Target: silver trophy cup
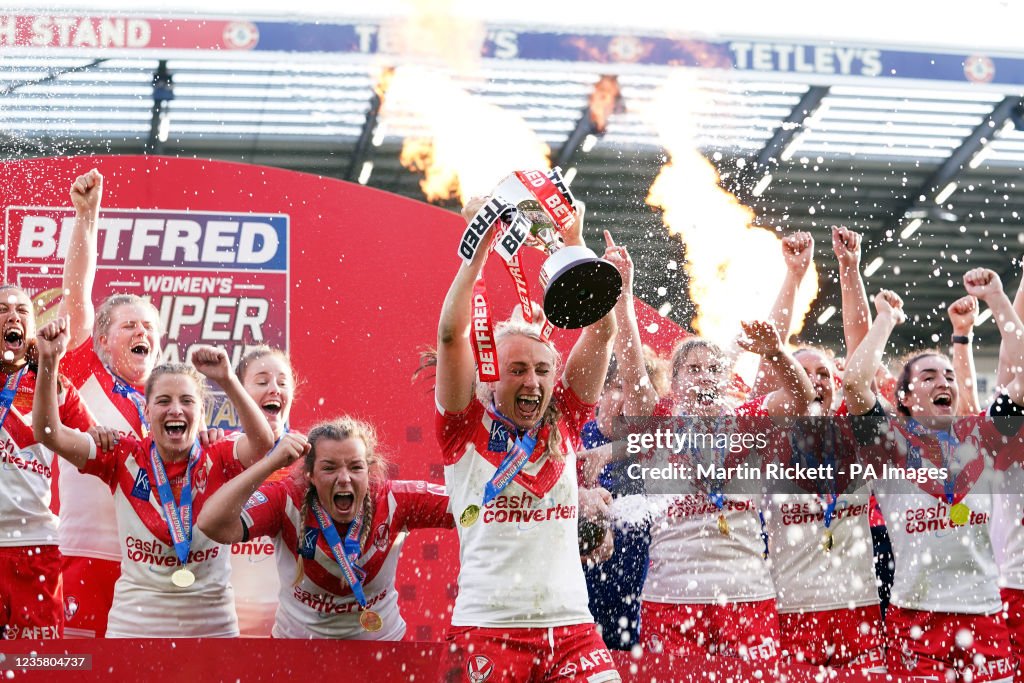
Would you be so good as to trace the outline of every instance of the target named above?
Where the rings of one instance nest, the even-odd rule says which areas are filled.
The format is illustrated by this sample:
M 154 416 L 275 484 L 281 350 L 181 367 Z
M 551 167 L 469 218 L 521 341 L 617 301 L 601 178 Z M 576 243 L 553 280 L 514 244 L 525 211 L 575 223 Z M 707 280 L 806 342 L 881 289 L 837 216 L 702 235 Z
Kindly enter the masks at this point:
M 494 192 L 514 204 L 530 225 L 528 243 L 543 249 L 549 255 L 541 267 L 540 282 L 544 288 L 543 309 L 549 321 L 558 328 L 572 329 L 586 327 L 602 318 L 612 310 L 622 290 L 621 276 L 612 264 L 598 257 L 594 251 L 584 246 L 567 246 L 553 224 L 552 219 L 516 176 L 512 174 Z M 564 187 L 557 167 L 550 176 L 560 188 Z M 581 219 L 585 206 L 579 201 L 574 206 Z

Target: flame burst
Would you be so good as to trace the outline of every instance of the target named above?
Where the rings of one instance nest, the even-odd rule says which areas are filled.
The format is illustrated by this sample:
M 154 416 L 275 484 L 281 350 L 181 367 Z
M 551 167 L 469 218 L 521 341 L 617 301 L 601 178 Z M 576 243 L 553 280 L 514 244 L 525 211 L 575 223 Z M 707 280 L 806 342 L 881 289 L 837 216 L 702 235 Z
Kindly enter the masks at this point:
M 671 235 L 679 235 L 686 246 L 686 270 L 689 277 L 690 297 L 697 309 L 692 325 L 695 332 L 728 349 L 739 333 L 741 320 L 767 319 L 786 272 L 779 239 L 773 232 L 753 225 L 754 214 L 731 194 L 719 187 L 717 170 L 696 148 L 693 125 L 687 112 L 694 110 L 694 102 L 704 96 L 685 74 L 677 74 L 669 79 L 652 104 L 650 117 L 669 156 L 651 188 L 647 203 L 663 210 L 663 221 Z M 793 331 L 798 333 L 817 293 L 817 274 L 812 264 L 798 291 L 793 319 Z
M 463 79 L 473 81 L 478 71 L 486 32 L 482 23 L 459 16 L 453 0 L 413 0 L 413 11 L 401 20 L 388 24 L 386 32 L 389 50 L 398 55 L 398 66 L 391 77 L 382 115 L 390 132 L 405 137 L 400 159 L 403 167 L 425 174 L 420 185 L 429 202 L 455 198 L 463 202 L 472 196 L 489 194 L 504 177 L 516 170 L 550 168 L 550 149 L 521 117 L 468 92 L 460 83 Z
M 621 90 L 616 75 L 603 75 L 595 84 L 589 99 L 589 110 L 596 132 L 602 134 L 606 131 L 608 120 L 611 114 L 618 113 L 624 109 L 622 102 Z
M 392 130 L 400 126 L 392 120 L 405 118 L 421 132 L 406 138 L 401 153 L 401 164 L 407 168 L 425 174 L 420 184 L 428 201 L 456 198 L 463 202 L 471 196 L 489 194 L 501 179 L 517 169 L 550 169 L 550 149 L 520 117 L 469 93 L 457 85 L 451 77 L 434 69 L 404 66 L 397 69 L 391 83 L 383 112 Z

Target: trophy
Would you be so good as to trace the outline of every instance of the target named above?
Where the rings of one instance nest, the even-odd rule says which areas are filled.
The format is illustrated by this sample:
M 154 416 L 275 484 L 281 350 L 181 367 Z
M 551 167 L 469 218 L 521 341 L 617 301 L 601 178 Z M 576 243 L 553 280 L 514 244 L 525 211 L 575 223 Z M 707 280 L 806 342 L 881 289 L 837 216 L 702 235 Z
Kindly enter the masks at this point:
M 543 311 L 553 325 L 567 329 L 586 327 L 605 316 L 614 306 L 622 290 L 621 276 L 612 264 L 600 258 L 586 246 L 566 246 L 560 233 L 574 222 L 578 214 L 581 219 L 585 208 L 582 202 L 575 204 L 558 167 L 549 172 L 523 171 L 510 174 L 492 192 L 491 199 L 480 211 L 467 228 L 468 235 L 480 218 L 484 230 L 499 217 L 508 225 L 498 237 L 494 248 L 508 264 L 514 263 L 517 251 L 524 244 L 541 248 L 549 255 L 541 267 L 540 282 L 544 288 Z M 460 248 L 460 253 L 466 258 L 466 252 Z

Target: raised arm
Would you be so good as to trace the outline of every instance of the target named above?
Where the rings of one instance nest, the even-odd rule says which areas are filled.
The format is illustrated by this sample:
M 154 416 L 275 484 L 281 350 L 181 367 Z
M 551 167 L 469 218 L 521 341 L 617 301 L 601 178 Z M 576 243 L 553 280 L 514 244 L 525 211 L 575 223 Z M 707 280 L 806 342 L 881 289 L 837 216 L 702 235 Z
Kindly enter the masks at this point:
M 586 403 L 596 403 L 602 389 L 609 362 L 616 333 L 616 323 L 614 309 L 604 317 L 583 329 L 567 359 L 563 378 L 576 395 Z M 581 205 L 575 222 L 563 235 L 566 246 L 586 246 L 582 236 L 584 210 Z
M 57 369 L 61 358 L 66 352 L 69 338 L 67 317 L 62 316 L 42 327 L 37 333 L 36 346 L 39 355 L 36 387 L 33 399 L 32 420 L 34 437 L 37 441 L 67 460 L 77 468 L 82 468 L 88 460 L 94 440 L 87 434 L 63 425 L 60 419 L 58 403 L 59 386 Z
M 96 168 L 78 177 L 71 186 L 70 195 L 76 214 L 63 271 L 63 294 L 58 315 L 69 317 L 70 348 L 76 348 L 92 335 L 95 319 L 95 311 L 91 297 L 95 276 L 97 257 L 97 224 L 103 188 L 103 178 Z
M 462 262 L 446 295 L 441 312 L 438 327 L 437 354 L 437 369 L 435 381 L 435 394 L 438 405 L 448 413 L 462 412 L 474 397 L 475 363 L 470 339 L 474 284 L 481 275 L 489 253 L 490 229 L 481 238 L 481 243 L 470 263 Z M 475 196 L 463 210 L 463 216 L 470 221 L 486 200 Z
M 895 327 L 905 321 L 902 299 L 891 290 L 882 290 L 875 298 L 876 316 L 867 333 L 848 360 L 844 374 L 844 393 L 850 415 L 864 415 L 871 411 L 877 400 L 872 385 L 876 371 L 880 365 L 885 348 Z
M 622 384 L 623 400 L 623 414 L 632 416 L 650 414 L 659 398 L 646 368 L 633 299 L 633 263 L 626 247 L 616 245 L 610 233 L 605 231 L 606 250 L 603 257 L 615 266 L 621 275 L 623 283 L 622 292 L 613 310 L 617 328 L 614 347 L 617 364 L 618 377 Z M 630 412 L 630 405 L 633 409 L 647 412 Z M 607 434 L 605 426 L 601 426 L 603 432 Z
M 261 459 L 273 448 L 274 442 L 273 432 L 257 404 L 245 390 L 235 374 L 231 370 L 227 354 L 223 349 L 207 346 L 200 346 L 193 351 L 191 361 L 198 371 L 222 388 L 237 412 L 243 435 L 235 444 L 237 458 L 246 469 Z
M 1009 349 L 1004 348 L 1003 344 L 1000 345 L 999 359 L 997 373 L 996 386 L 1001 387 L 1007 386 L 1014 378 L 1018 373 L 1012 372 L 1011 366 L 1011 361 L 1007 356 Z M 1024 320 L 1024 276 L 1022 278 L 1013 300 L 1013 308 L 1020 319 Z M 1023 256 L 1020 263 L 1024 263 L 1024 258 Z
M 847 356 L 851 355 L 856 349 L 867 333 L 871 323 L 871 315 L 866 291 L 860 270 L 861 254 L 861 234 L 842 226 L 838 227 L 833 226 L 832 231 L 832 244 L 838 263 L 843 324 Z
M 205 503 L 197 520 L 197 525 L 202 532 L 216 542 L 228 544 L 242 541 L 244 537 L 244 528 L 240 517 L 245 504 L 254 491 L 274 472 L 291 464 L 310 449 L 305 436 L 296 432 L 289 432 L 283 436 L 271 453 L 219 488 Z
M 981 410 L 977 389 L 977 376 L 971 340 L 978 312 L 978 302 L 973 296 L 967 295 L 953 302 L 947 310 L 952 326 L 952 360 L 954 371 L 958 384 L 958 399 L 957 414 L 962 416 L 977 415 Z
M 779 387 L 767 395 L 765 402 L 765 410 L 773 417 L 806 415 L 808 406 L 815 397 L 815 392 L 810 379 L 793 357 L 782 347 L 782 341 L 773 325 L 767 322 L 756 321 L 750 323 L 740 322 L 745 338 L 740 338 L 737 343 L 743 350 L 762 356 L 762 367 L 768 368 L 778 379 Z
M 1024 325 L 1004 291 L 999 276 L 993 270 L 982 268 L 969 270 L 964 276 L 965 288 L 969 294 L 986 303 L 992 311 L 993 317 L 1001 336 L 1000 361 L 1005 363 L 1013 378 L 1003 390 L 1014 402 L 1020 404 L 1024 403 L 1024 331 Z
M 799 231 L 786 236 L 780 243 L 787 271 L 769 317 L 769 321 L 775 329 L 784 344 L 788 341 L 792 327 L 792 318 L 798 289 L 813 259 L 814 241 L 810 233 Z M 779 378 L 775 375 L 773 365 L 761 362 L 753 387 L 752 396 L 759 396 L 767 394 L 777 389 L 779 385 Z

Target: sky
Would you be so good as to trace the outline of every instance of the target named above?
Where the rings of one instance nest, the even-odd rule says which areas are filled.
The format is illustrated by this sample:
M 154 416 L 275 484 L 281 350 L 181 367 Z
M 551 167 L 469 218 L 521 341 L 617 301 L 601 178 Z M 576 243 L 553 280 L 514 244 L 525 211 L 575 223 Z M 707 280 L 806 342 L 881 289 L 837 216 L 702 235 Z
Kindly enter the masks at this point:
M 286 3 L 276 0 L 178 0 L 159 2 L 112 0 L 15 0 L 11 4 L 30 13 L 72 11 L 104 12 L 117 11 L 145 14 L 208 13 L 214 3 L 218 13 L 252 17 L 357 19 L 395 16 L 408 13 L 416 3 L 495 24 L 568 27 L 609 30 L 622 27 L 645 31 L 668 31 L 697 36 L 760 36 L 947 48 L 965 48 L 981 52 L 1023 53 L 1019 30 L 1024 23 L 1024 3 L 1019 0 L 860 0 L 851 3 L 828 0 L 727 0 L 723 2 L 696 3 L 661 0 L 590 0 L 563 0 L 555 4 L 548 0 L 519 0 L 501 3 L 485 0 L 374 0 L 371 9 L 366 2 L 308 0 Z

